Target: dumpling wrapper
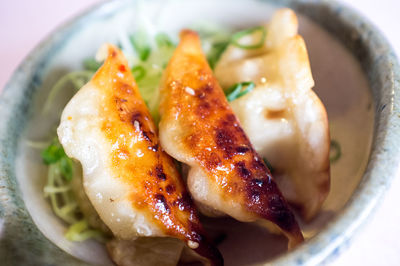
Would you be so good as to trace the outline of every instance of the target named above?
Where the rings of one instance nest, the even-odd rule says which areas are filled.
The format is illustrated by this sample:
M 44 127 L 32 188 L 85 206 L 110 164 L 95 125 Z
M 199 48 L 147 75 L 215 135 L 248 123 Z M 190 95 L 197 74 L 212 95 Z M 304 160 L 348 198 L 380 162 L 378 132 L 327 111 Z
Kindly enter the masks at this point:
M 87 195 L 102 220 L 119 240 L 134 240 L 140 237 L 170 237 L 182 240 L 199 255 L 205 258 L 211 265 L 222 265 L 222 258 L 219 252 L 207 242 L 195 208 L 172 159 L 161 149 L 154 124 L 124 57 L 121 51 L 113 45 L 104 45 L 100 50 L 98 56 L 107 59 L 90 81 L 72 98 L 63 111 L 60 125 L 57 130 L 60 141 L 67 155 L 79 161 L 83 169 L 83 184 Z
M 303 241 L 303 237 L 295 218 L 275 183 L 267 167 L 261 158 L 255 151 L 228 103 L 222 90 L 215 78 L 202 51 L 198 35 L 194 31 L 184 30 L 180 34 L 181 41 L 169 62 L 164 74 L 160 92 L 161 97 L 160 110 L 161 120 L 159 126 L 160 141 L 166 152 L 176 159 L 190 166 L 187 182 L 188 188 L 196 202 L 206 207 L 208 212 L 227 214 L 240 221 L 248 222 L 259 221 L 270 221 L 278 226 L 288 238 L 290 247 L 297 245 Z
M 258 153 L 269 161 L 274 170 L 273 174 L 280 189 L 287 200 L 300 210 L 302 217 L 306 220 L 312 219 L 320 209 L 329 192 L 330 186 L 330 170 L 329 153 L 330 141 L 328 120 L 325 108 L 319 98 L 311 89 L 314 85 L 307 52 L 303 38 L 298 33 L 298 24 L 296 14 L 291 10 L 286 8 L 278 11 L 274 14 L 269 24 L 265 26 L 266 32 L 266 38 L 262 48 L 246 50 L 230 44 L 215 67 L 215 75 L 223 88 L 228 88 L 237 82 L 250 81 L 255 82 L 256 86 L 253 91 L 231 102 L 231 106 L 238 117 L 242 126 Z M 257 43 L 260 39 L 259 33 L 255 32 L 242 38 L 239 43 L 248 44 Z

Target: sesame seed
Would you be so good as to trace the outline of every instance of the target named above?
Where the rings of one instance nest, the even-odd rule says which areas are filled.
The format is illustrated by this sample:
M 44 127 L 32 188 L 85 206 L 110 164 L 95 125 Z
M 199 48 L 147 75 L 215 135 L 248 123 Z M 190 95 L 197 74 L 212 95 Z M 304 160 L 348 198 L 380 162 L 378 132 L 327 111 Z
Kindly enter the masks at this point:
M 140 130 L 140 125 L 139 121 L 135 120 L 134 123 L 134 125 L 135 131 L 139 132 Z
M 195 94 L 195 93 L 194 89 L 193 89 L 189 87 L 185 87 L 185 91 L 189 94 L 194 96 Z
M 191 240 L 189 240 L 187 244 L 188 244 L 188 245 L 191 249 L 195 249 L 199 247 L 199 243 Z

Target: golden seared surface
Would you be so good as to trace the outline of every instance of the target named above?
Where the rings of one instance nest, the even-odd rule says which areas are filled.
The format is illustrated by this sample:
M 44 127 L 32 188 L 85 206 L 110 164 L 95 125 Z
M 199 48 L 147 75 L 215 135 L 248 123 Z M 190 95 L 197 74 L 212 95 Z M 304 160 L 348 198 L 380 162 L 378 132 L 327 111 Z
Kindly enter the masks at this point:
M 237 82 L 246 81 L 252 81 L 256 84 L 254 90 L 230 103 L 242 126 L 257 152 L 262 156 L 268 159 L 274 170 L 274 177 L 286 200 L 298 209 L 303 219 L 309 221 L 318 213 L 329 193 L 330 187 L 330 169 L 329 154 L 330 142 L 328 118 L 324 105 L 312 89 L 314 82 L 311 71 L 306 45 L 303 39 L 298 33 L 298 23 L 296 15 L 291 9 L 285 8 L 275 11 L 267 25 L 260 28 L 267 32 L 264 42 L 258 49 L 242 49 L 231 44 L 225 50 L 215 68 L 215 76 L 225 90 Z M 254 32 L 245 36 L 242 41 L 256 43 L 259 38 L 259 32 Z
M 286 202 L 282 196 L 262 158 L 256 153 L 229 105 L 221 88 L 214 77 L 202 51 L 198 35 L 194 32 L 186 30 L 181 33 L 181 41 L 168 65 L 165 73 L 161 91 L 161 102 L 160 111 L 162 119 L 160 125 L 160 130 L 168 129 L 168 125 L 173 124 L 178 126 L 180 135 L 175 138 L 176 148 L 185 153 L 187 158 L 186 163 L 200 168 L 210 182 L 210 186 L 219 194 L 221 201 L 238 203 L 248 215 L 268 220 L 278 225 L 289 238 L 292 244 L 301 242 L 303 238 L 297 223 Z M 175 157 L 180 159 L 180 155 Z
M 102 115 L 106 117 L 101 128 L 105 135 L 113 146 L 112 155 L 112 167 L 115 175 L 130 186 L 131 190 L 130 198 L 135 208 L 147 212 L 150 217 L 163 228 L 167 234 L 185 238 L 191 235 L 189 223 L 199 223 L 178 173 L 171 158 L 162 151 L 158 144 L 158 139 L 154 124 L 145 104 L 141 97 L 137 86 L 127 64 L 120 51 L 109 45 L 108 57 L 104 64 L 93 78 L 92 82 L 99 88 L 103 90 L 105 98 Z
M 215 264 L 222 264 L 222 258 L 217 250 L 207 244 L 203 234 L 203 230 L 198 218 L 196 210 L 171 157 L 166 154 L 160 147 L 156 129 L 148 110 L 140 95 L 138 88 L 128 66 L 127 62 L 120 50 L 114 46 L 108 44 L 107 49 L 108 56 L 103 65 L 94 76 L 89 84 L 92 90 L 93 86 L 101 95 L 99 116 L 102 117 L 100 128 L 101 135 L 105 138 L 111 148 L 107 168 L 112 173 L 109 179 L 117 179 L 123 183 L 128 192 L 127 198 L 135 212 L 143 215 L 162 232 L 161 236 L 172 236 L 183 240 L 199 254 L 210 259 Z M 111 197 L 109 201 L 115 201 Z

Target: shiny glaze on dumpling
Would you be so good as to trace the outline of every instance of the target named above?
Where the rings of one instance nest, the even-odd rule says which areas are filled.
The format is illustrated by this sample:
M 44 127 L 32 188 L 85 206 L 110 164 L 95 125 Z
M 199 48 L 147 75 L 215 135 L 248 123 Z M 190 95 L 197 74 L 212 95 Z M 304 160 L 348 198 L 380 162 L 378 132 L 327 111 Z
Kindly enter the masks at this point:
M 299 210 L 305 220 L 310 220 L 318 213 L 330 190 L 330 174 L 329 151 L 330 144 L 329 127 L 326 111 L 321 101 L 312 89 L 314 84 L 305 43 L 302 37 L 298 33 L 298 24 L 296 15 L 292 10 L 285 8 L 277 11 L 272 17 L 271 21 L 265 26 L 266 36 L 265 41 L 260 48 L 248 50 L 229 45 L 216 66 L 215 73 L 218 80 L 225 89 L 238 82 L 247 81 L 253 81 L 256 85 L 255 89 L 246 95 L 231 102 L 231 106 L 238 117 L 243 128 L 259 154 L 266 158 L 274 168 L 274 176 L 285 198 Z M 253 43 L 260 39 L 255 32 L 243 37 L 242 42 Z
M 202 51 L 198 35 L 194 31 L 185 30 L 181 32 L 181 40 L 166 69 L 161 86 L 160 121 L 159 127 L 161 143 L 166 152 L 176 159 L 189 165 L 190 169 L 188 175 L 188 188 L 196 202 L 206 207 L 208 213 L 221 213 L 229 215 L 238 220 L 248 222 L 266 220 L 276 224 L 289 239 L 289 246 L 294 246 L 303 241 L 303 237 L 295 218 L 278 188 L 262 158 L 257 154 L 228 103 L 222 90 L 215 78 Z
M 160 146 L 155 126 L 140 93 L 126 61 L 121 51 L 113 45 L 104 45 L 99 52 L 100 57 L 106 58 L 105 62 L 92 78 L 71 100 L 64 109 L 58 131 L 58 135 L 67 155 L 81 162 L 83 169 L 83 182 L 87 195 L 102 219 L 117 238 L 127 240 L 135 239 L 139 236 L 158 237 L 171 237 L 181 239 L 198 254 L 208 259 L 214 265 L 222 265 L 222 258 L 218 251 L 206 241 L 196 210 L 171 157 L 166 154 Z

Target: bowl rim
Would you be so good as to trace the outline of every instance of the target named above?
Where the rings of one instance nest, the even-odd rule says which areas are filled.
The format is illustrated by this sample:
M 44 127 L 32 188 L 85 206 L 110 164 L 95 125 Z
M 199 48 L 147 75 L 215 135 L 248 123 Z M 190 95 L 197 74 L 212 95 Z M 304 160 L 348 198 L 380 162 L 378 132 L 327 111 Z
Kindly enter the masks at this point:
M 335 258 L 350 245 L 351 239 L 366 224 L 369 217 L 376 211 L 377 207 L 382 200 L 385 192 L 399 172 L 400 149 L 393 143 L 400 140 L 399 128 L 400 124 L 400 68 L 398 58 L 390 44 L 378 28 L 366 18 L 352 8 L 335 0 L 326 1 L 288 0 L 287 5 L 301 11 L 305 6 L 310 4 L 335 12 L 338 19 L 345 23 L 349 30 L 351 29 L 361 35 L 359 41 L 364 45 L 381 69 L 379 75 L 386 80 L 387 84 L 371 85 L 372 81 L 367 72 L 371 71 L 363 64 L 363 72 L 368 79 L 368 84 L 372 90 L 372 94 L 376 94 L 377 86 L 381 85 L 388 89 L 385 97 L 378 97 L 378 101 L 373 99 L 375 103 L 374 126 L 374 134 L 369 159 L 362 178 L 358 186 L 340 213 L 333 218 L 318 234 L 299 247 L 283 256 L 278 257 L 269 263 L 276 265 L 289 265 L 294 264 L 319 265 Z M 323 29 L 330 31 L 324 24 Z M 360 55 L 356 58 L 360 64 Z M 339 40 L 342 45 L 344 40 Z M 369 67 L 373 69 L 377 65 Z M 386 83 L 383 79 L 380 83 Z M 385 90 L 380 92 L 384 94 Z
M 367 71 L 377 71 L 378 79 L 385 79 L 375 86 L 381 85 L 388 91 L 376 91 L 377 96 L 374 119 L 375 123 L 373 141 L 368 163 L 361 181 L 357 188 L 341 212 L 333 219 L 315 236 L 297 248 L 268 262 L 275 265 L 299 264 L 316 265 L 336 257 L 348 245 L 350 240 L 365 223 L 376 208 L 393 179 L 399 171 L 400 153 L 400 145 L 393 144 L 400 139 L 400 69 L 398 60 L 394 51 L 382 33 L 367 19 L 351 8 L 335 0 L 328 1 L 306 0 L 284 0 L 280 1 L 266 0 L 257 0 L 261 2 L 267 2 L 277 6 L 287 6 L 302 14 L 306 6 L 313 5 L 320 8 L 325 8 L 335 13 L 338 19 L 355 32 L 360 35 L 360 40 L 374 59 L 378 60 L 380 70 L 375 69 L 369 70 L 364 67 L 363 71 L 368 77 Z M 55 29 L 34 48 L 23 60 L 13 73 L 0 94 L 0 116 L 2 120 L 9 122 L 13 117 L 11 109 L 6 106 L 17 105 L 19 100 L 10 98 L 15 96 L 12 91 L 22 82 L 28 83 L 35 71 L 33 67 L 40 63 L 42 57 L 49 52 L 53 44 L 73 28 L 84 23 L 92 17 L 111 14 L 132 1 L 128 0 L 118 0 L 116 1 L 102 1 L 93 5 Z M 14 190 L 20 192 L 16 183 L 9 179 L 16 178 L 10 166 L 15 158 L 15 154 L 8 154 L 13 148 L 7 143 L 7 135 L 11 132 L 4 121 L 0 126 L 0 152 L 6 156 L 0 157 L 0 170 L 8 169 L 5 174 L 0 174 L 0 184 L 4 185 L 3 192 L 16 200 L 7 206 L 0 202 L 0 219 L 7 219 L 7 209 L 12 210 L 23 207 L 28 216 L 28 221 L 33 222 L 21 198 Z M 14 145 L 20 140 L 17 136 Z M 379 50 L 372 50 L 378 46 Z M 370 87 L 372 81 L 368 80 Z M 326 30 L 326 25 L 321 26 Z

